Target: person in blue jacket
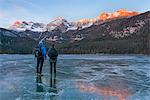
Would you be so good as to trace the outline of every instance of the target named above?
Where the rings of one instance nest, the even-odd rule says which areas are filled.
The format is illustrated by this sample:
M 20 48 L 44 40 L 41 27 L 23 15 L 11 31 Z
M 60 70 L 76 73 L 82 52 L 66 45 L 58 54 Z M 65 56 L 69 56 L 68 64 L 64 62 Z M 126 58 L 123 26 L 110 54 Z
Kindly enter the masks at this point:
M 36 48 L 35 53 L 35 57 L 37 57 L 37 64 L 36 71 L 37 75 L 42 75 L 42 72 L 43 64 L 46 59 L 46 49 L 44 41 L 44 39 L 42 39 L 39 43 L 37 47 Z

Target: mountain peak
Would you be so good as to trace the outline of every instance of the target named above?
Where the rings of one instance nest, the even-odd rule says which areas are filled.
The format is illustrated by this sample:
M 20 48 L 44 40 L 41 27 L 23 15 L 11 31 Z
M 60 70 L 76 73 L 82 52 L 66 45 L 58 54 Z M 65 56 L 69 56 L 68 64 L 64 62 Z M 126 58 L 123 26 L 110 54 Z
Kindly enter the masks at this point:
M 62 17 L 60 17 L 60 16 L 55 18 L 50 22 L 53 23 L 60 24 L 67 21 L 67 20 Z
M 139 14 L 138 12 L 128 11 L 124 9 L 120 9 L 112 13 L 102 12 L 101 15 L 94 18 L 88 18 L 90 19 L 84 18 L 74 22 L 69 22 L 65 19 L 64 18 L 59 16 L 60 17 L 57 17 L 52 20 L 46 25 L 45 25 L 41 23 L 35 23 L 31 21 L 30 22 L 22 21 L 17 21 L 13 23 L 10 27 L 10 29 L 18 30 L 22 30 L 21 31 L 28 29 L 26 30 L 34 30 L 38 31 L 35 29 L 42 30 L 40 29 L 45 30 L 51 31 L 55 29 L 58 30 L 58 29 L 64 32 L 65 31 L 71 29 L 79 29 L 79 28 L 81 29 L 89 27 L 92 25 L 98 25 L 98 24 L 107 20 L 115 19 L 119 18 L 128 17 L 134 16 Z
M 124 9 L 120 9 L 115 12 L 128 12 L 128 11 Z
M 98 15 L 98 19 L 104 21 L 108 19 L 111 19 L 123 17 L 129 17 L 134 16 L 140 14 L 137 12 L 128 11 L 124 9 L 119 9 L 121 10 L 117 10 L 117 11 L 113 13 L 109 13 L 103 12 L 99 17 Z
M 70 23 L 65 19 L 62 17 L 56 17 L 56 18 L 51 21 L 51 22 L 47 24 L 46 29 L 49 31 L 53 31 L 51 30 L 57 29 L 61 30 L 63 32 L 67 30 L 67 28 L 71 27 L 70 26 Z
M 105 12 L 102 12 L 100 16 L 98 16 L 98 19 L 103 20 L 103 21 L 107 19 L 109 16 L 109 14 Z
M 17 28 L 21 27 L 22 22 L 20 21 L 16 21 L 10 26 L 13 27 L 17 27 Z
M 45 25 L 42 23 L 35 23 L 31 21 L 30 22 L 22 21 L 17 21 L 13 23 L 9 28 L 13 30 L 20 31 L 30 30 L 33 31 L 44 31 L 44 29 Z
M 87 19 L 83 18 L 85 19 L 81 19 L 77 21 L 75 22 L 82 25 L 83 25 L 91 23 L 94 23 L 98 21 L 105 21 L 109 19 L 113 19 L 125 17 L 129 17 L 134 16 L 139 14 L 141 13 L 136 12 L 128 11 L 124 9 L 120 9 L 115 12 L 113 13 L 102 12 L 101 15 L 96 17 L 96 18 Z

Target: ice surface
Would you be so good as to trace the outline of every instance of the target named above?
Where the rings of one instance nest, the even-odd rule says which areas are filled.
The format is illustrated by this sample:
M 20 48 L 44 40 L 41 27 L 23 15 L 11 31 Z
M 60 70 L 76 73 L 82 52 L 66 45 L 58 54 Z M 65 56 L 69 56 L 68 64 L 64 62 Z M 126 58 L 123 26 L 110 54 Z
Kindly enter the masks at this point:
M 143 55 L 101 55 L 98 54 L 94 55 L 60 55 L 58 60 L 57 67 L 57 75 L 55 79 L 57 83 L 53 84 L 57 88 L 50 88 L 50 69 L 48 60 L 44 63 L 43 72 L 44 76 L 41 78 L 41 82 L 37 84 L 37 78 L 35 72 L 36 60 L 33 55 L 4 55 L 0 55 L 0 100 L 149 100 L 150 96 L 150 57 Z

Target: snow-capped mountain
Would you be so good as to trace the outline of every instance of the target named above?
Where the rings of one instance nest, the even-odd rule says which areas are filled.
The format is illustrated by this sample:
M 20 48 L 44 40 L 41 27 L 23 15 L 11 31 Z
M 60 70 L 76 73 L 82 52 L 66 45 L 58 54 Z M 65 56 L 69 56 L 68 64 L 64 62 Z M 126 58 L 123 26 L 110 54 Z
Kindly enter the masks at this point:
M 73 22 L 72 23 L 72 24 L 75 28 L 74 29 L 78 28 L 76 29 L 82 29 L 87 28 L 93 25 L 98 25 L 106 21 L 107 20 L 118 19 L 116 18 L 130 17 L 140 14 L 141 13 L 129 11 L 122 9 L 119 10 L 115 11 L 117 12 L 112 13 L 108 13 L 104 12 L 99 16 L 95 17 L 97 18 L 85 19 L 81 19 L 77 21 Z
M 72 26 L 76 28 L 77 29 L 81 30 L 82 29 L 87 28 L 95 24 L 98 20 L 95 18 L 93 19 L 81 19 L 77 21 L 73 22 L 72 21 Z
M 28 47 L 29 52 L 32 51 L 33 46 L 37 44 L 39 40 L 45 38 L 48 43 L 52 43 L 52 42 L 57 44 L 60 46 L 60 50 L 67 53 L 71 52 L 86 53 L 95 53 L 99 52 L 106 53 L 143 53 L 150 54 L 150 49 L 147 48 L 149 48 L 150 38 L 149 31 L 150 11 L 146 11 L 148 12 L 143 13 L 130 17 L 132 15 L 125 17 L 119 15 L 115 13 L 115 16 L 120 16 L 122 17 L 112 17 L 113 20 L 107 19 L 106 20 L 108 21 L 96 20 L 96 21 L 92 20 L 84 20 L 80 21 L 79 20 L 80 24 L 74 24 L 72 21 L 71 23 L 62 18 L 58 18 L 57 20 L 53 20 L 49 25 L 52 27 L 56 25 L 57 26 L 53 28 L 55 29 L 46 30 L 48 28 L 47 24 L 45 28 L 46 31 L 42 32 L 34 32 L 31 30 L 20 31 L 16 31 L 8 29 L 0 28 L 0 32 L 1 40 L 0 44 L 2 48 L 2 52 L 25 52 L 27 53 L 28 51 L 23 51 L 21 50 L 26 50 Z M 44 28 L 37 24 L 32 25 L 34 24 L 29 25 L 28 23 L 22 22 L 16 22 L 13 26 L 14 28 L 19 29 L 32 29 L 31 26 L 35 28 Z M 89 27 L 84 28 L 83 26 L 89 25 Z M 99 21 L 100 21 L 100 23 L 96 25 L 97 21 Z M 16 46 L 17 50 L 13 48 Z M 24 25 L 25 24 L 24 28 L 22 25 Z M 81 28 L 78 27 L 82 26 Z M 121 12 L 116 12 L 119 13 Z M 109 14 L 112 15 L 114 14 Z M 21 49 L 24 48 L 26 49 Z
M 134 12 L 125 10 L 124 9 L 120 9 L 120 10 L 115 11 L 117 12 L 111 13 L 107 13 L 105 12 L 101 13 L 101 15 L 96 18 L 103 21 L 110 19 L 113 19 L 125 17 L 129 17 L 134 16 L 140 14 L 138 12 Z
M 45 24 L 41 23 L 35 23 L 31 21 L 32 22 L 21 21 L 17 21 L 13 23 L 9 28 L 9 29 L 17 31 L 24 31 L 28 30 L 36 32 L 42 32 L 46 31 L 46 30 L 45 26 L 46 28 Z
M 47 24 L 39 23 L 30 22 L 22 21 L 17 21 L 11 25 L 9 29 L 18 31 L 22 31 L 29 30 L 35 32 L 43 32 L 48 31 L 50 32 L 55 30 L 59 30 L 59 32 L 63 33 L 70 30 L 81 30 L 92 26 L 93 25 L 98 25 L 108 20 L 116 19 L 118 18 L 129 17 L 134 16 L 140 14 L 137 12 L 127 11 L 123 9 L 121 9 L 113 13 L 108 13 L 104 12 L 99 16 L 95 17 L 97 18 L 85 19 L 81 19 L 77 21 L 72 22 L 68 22 L 67 20 L 62 17 L 59 17 L 54 19 Z
M 71 27 L 71 24 L 65 19 L 61 17 L 57 17 L 59 18 L 56 18 L 49 23 L 48 23 L 46 27 L 47 31 L 58 30 L 62 31 L 60 32 L 65 32 L 67 29 Z

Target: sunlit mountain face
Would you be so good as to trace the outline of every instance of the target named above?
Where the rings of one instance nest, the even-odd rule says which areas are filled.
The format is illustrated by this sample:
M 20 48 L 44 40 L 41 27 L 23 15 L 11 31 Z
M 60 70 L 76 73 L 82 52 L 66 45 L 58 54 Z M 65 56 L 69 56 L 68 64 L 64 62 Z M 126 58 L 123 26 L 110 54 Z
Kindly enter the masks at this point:
M 9 50 L 11 50 L 16 53 L 18 53 L 14 47 L 18 43 L 18 44 L 22 42 L 22 43 L 21 48 L 24 48 L 24 44 L 26 44 L 27 40 L 22 40 L 22 38 L 28 39 L 32 42 L 28 49 L 29 51 L 23 51 L 23 53 L 30 53 L 30 52 L 35 44 L 40 40 L 44 38 L 46 38 L 48 44 L 53 42 L 59 45 L 58 46 L 58 47 L 62 53 L 86 53 L 84 54 L 91 53 L 100 53 L 121 54 L 133 54 L 131 53 L 140 54 L 150 54 L 149 45 L 149 21 L 150 11 L 149 11 L 130 17 L 116 17 L 120 19 L 106 19 L 105 21 L 99 20 L 96 18 L 88 20 L 88 19 L 79 20 L 80 23 L 73 22 L 69 22 L 66 20 L 62 18 L 54 18 L 56 19 L 50 21 L 46 24 L 30 22 L 21 21 L 15 22 L 12 26 L 17 28 L 13 30 L 12 29 L 0 28 L 0 33 L 4 40 L 1 45 L 5 45 L 2 50 L 9 52 Z M 11 41 L 10 37 L 12 37 L 15 42 Z M 95 23 L 95 19 L 98 24 L 92 23 L 94 21 Z M 5 41 L 5 36 L 9 41 Z M 116 12 L 120 14 L 121 11 Z M 127 14 L 122 14 L 121 12 L 122 16 Z
M 125 17 L 130 17 L 140 14 L 139 12 L 135 12 L 129 11 L 122 9 L 118 10 L 116 12 L 112 13 L 102 12 L 101 15 L 96 17 L 97 18 L 89 19 L 82 19 L 76 22 L 78 22 L 83 24 L 88 23 L 93 23 L 99 21 L 105 21 L 109 19 L 113 19 Z
M 130 17 L 140 14 L 141 13 L 129 11 L 122 9 L 119 10 L 113 13 L 107 13 L 105 12 L 101 13 L 101 15 L 94 18 L 88 19 L 85 18 L 83 19 L 78 20 L 73 22 L 69 22 L 65 19 L 61 17 L 56 18 L 48 23 L 48 24 L 39 23 L 35 23 L 31 21 L 32 22 L 21 21 L 17 21 L 13 23 L 10 27 L 10 29 L 18 30 L 22 31 L 26 30 L 37 31 L 51 31 L 55 29 L 58 29 L 62 31 L 63 32 L 70 30 L 83 29 L 91 26 L 92 25 L 96 25 L 102 22 L 104 22 L 108 20 L 111 20 L 119 18 Z
M 58 17 L 54 19 L 46 25 L 46 29 L 49 31 L 53 30 L 58 29 L 63 32 L 67 30 L 67 28 L 71 27 L 70 26 L 70 23 L 65 19 L 62 17 Z
M 113 13 L 109 13 L 103 12 L 101 15 L 97 17 L 99 20 L 103 20 L 104 21 L 108 19 L 111 19 L 123 17 L 129 17 L 134 16 L 140 14 L 138 12 L 134 12 L 125 10 L 123 9 L 121 9 Z
M 22 23 L 21 21 L 17 21 L 15 22 L 10 26 L 13 27 L 20 28 Z
M 40 32 L 45 31 L 45 24 L 41 23 L 35 23 L 31 21 L 30 22 L 22 21 L 17 21 L 15 22 L 8 28 L 19 31 L 23 31 L 27 30 L 36 31 Z

